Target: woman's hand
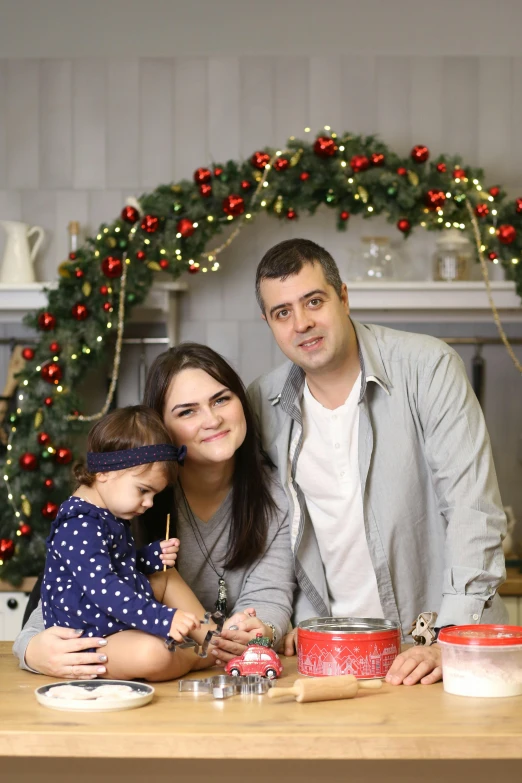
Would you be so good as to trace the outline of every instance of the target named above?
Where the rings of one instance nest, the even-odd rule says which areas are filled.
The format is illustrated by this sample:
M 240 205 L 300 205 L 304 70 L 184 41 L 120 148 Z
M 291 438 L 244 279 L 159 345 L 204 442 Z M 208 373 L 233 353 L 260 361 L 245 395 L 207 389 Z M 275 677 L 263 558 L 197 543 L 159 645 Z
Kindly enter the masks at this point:
M 246 648 L 247 643 L 259 633 L 264 636 L 272 637 L 272 631 L 264 625 L 260 619 L 256 617 L 255 609 L 249 608 L 242 612 L 238 612 L 233 615 L 225 622 L 220 636 L 212 638 L 211 654 L 215 657 L 216 664 L 223 665 L 234 657 L 242 654 Z
M 398 655 L 389 670 L 385 678 L 387 682 L 393 685 L 413 685 L 420 681 L 424 685 L 432 684 L 442 679 L 441 650 L 437 643 L 427 647 L 421 646 L 415 646 Z
M 29 667 L 45 675 L 67 679 L 93 679 L 107 671 L 104 665 L 108 657 L 101 652 L 83 652 L 88 649 L 103 647 L 108 643 L 105 639 L 93 637 L 82 637 L 80 631 L 68 628 L 53 626 L 31 638 L 26 649 L 25 662 Z
M 161 551 L 160 558 L 164 565 L 168 568 L 174 567 L 180 544 L 179 540 L 175 538 L 170 538 L 170 539 L 161 541 L 160 544 Z
M 297 628 L 295 628 L 284 636 L 282 647 L 282 651 L 284 655 L 289 657 L 296 654 L 297 634 Z

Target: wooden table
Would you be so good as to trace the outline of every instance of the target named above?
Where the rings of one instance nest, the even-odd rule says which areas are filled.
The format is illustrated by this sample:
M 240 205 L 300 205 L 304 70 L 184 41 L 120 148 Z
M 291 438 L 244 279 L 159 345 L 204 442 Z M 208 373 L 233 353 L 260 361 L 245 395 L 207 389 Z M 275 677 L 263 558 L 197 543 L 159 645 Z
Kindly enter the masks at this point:
M 161 774 L 176 775 L 176 781 L 195 783 L 265 781 L 275 778 L 282 783 L 350 779 L 350 783 L 381 781 L 388 783 L 430 782 L 444 778 L 444 783 L 461 782 L 463 773 L 474 783 L 497 781 L 499 774 L 518 782 L 522 776 L 522 697 L 505 699 L 466 699 L 445 694 L 441 685 L 405 687 L 384 686 L 381 692 L 363 692 L 354 700 L 305 704 L 273 702 L 264 697 L 236 697 L 223 701 L 179 692 L 177 682 L 157 684 L 154 700 L 143 708 L 118 713 L 88 714 L 48 710 L 37 703 L 32 691 L 51 679 L 20 671 L 7 643 L 0 643 L 0 757 L 0 779 L 5 783 L 49 783 L 115 780 L 157 780 Z M 279 683 L 291 684 L 296 677 L 296 659 L 283 659 L 285 673 Z

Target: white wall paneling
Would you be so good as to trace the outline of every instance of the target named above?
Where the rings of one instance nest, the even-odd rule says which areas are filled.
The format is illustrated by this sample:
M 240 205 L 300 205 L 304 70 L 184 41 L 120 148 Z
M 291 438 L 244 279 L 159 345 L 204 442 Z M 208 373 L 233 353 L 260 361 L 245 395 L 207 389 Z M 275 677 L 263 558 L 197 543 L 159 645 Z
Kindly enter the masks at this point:
M 7 154 L 8 186 L 13 189 L 39 187 L 39 157 L 40 138 L 39 115 L 40 90 L 39 76 L 41 63 L 36 60 L 13 60 L 7 62 L 7 107 L 5 115 L 7 142 Z
M 8 187 L 7 166 L 7 124 L 5 119 L 7 115 L 7 80 L 8 60 L 0 60 L 0 189 Z
M 73 143 L 72 128 L 73 64 L 71 60 L 51 60 L 41 60 L 40 67 L 39 101 L 40 123 L 40 174 L 39 187 L 44 188 L 71 188 L 73 181 L 72 151 Z
M 207 93 L 208 113 L 208 136 L 207 143 L 210 159 L 217 162 L 238 156 L 240 147 L 240 74 L 238 58 L 230 57 L 208 58 L 208 89 Z
M 105 60 L 86 58 L 73 61 L 73 180 L 75 189 L 89 188 L 104 189 L 106 184 L 106 142 L 107 110 L 106 101 L 107 83 L 106 74 L 107 64 Z
M 208 90 L 208 64 L 205 58 L 176 58 L 174 66 L 174 82 L 173 121 L 174 132 L 173 139 L 173 168 L 170 173 L 170 178 L 177 180 L 190 177 L 196 168 L 210 163 L 210 153 L 207 134 L 209 110 L 207 98 Z
M 174 91 L 173 86 L 174 76 L 172 59 L 145 59 L 140 62 L 139 73 L 139 108 L 140 130 L 139 144 L 140 166 L 140 184 L 142 188 L 154 189 L 158 184 L 169 181 L 173 166 L 173 111 Z
M 120 60 L 112 59 L 108 61 L 106 111 L 107 127 L 106 179 L 109 188 L 136 188 L 140 185 L 139 164 L 140 137 L 139 104 L 140 62 L 135 58 L 126 58 Z M 158 122 L 164 118 L 157 117 Z

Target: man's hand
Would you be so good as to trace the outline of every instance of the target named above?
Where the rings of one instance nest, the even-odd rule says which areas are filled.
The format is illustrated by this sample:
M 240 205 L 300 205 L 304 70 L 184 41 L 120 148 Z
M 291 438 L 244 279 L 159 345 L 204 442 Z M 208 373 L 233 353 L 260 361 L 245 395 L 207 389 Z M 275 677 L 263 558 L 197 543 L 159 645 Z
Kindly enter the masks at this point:
M 211 652 L 215 659 L 217 665 L 223 665 L 234 657 L 242 654 L 246 648 L 247 643 L 259 633 L 271 636 L 271 632 L 264 625 L 260 619 L 256 617 L 255 608 L 249 608 L 241 612 L 237 612 L 226 621 L 220 636 L 213 638 Z
M 32 637 L 26 649 L 25 663 L 32 669 L 46 675 L 66 679 L 93 679 L 106 672 L 106 668 L 103 664 L 107 662 L 107 656 L 101 651 L 87 653 L 82 651 L 89 649 L 102 647 L 108 643 L 105 639 L 93 637 L 82 637 L 80 631 L 68 628 L 53 626 Z
M 436 643 L 427 647 L 423 646 L 415 646 L 398 655 L 387 674 L 385 680 L 392 685 L 412 685 L 420 682 L 425 685 L 432 684 L 442 679 L 441 656 L 441 649 Z
M 174 567 L 180 544 L 179 540 L 175 538 L 170 538 L 170 539 L 161 541 L 160 544 L 161 551 L 160 558 L 163 564 L 169 568 Z
M 289 657 L 296 654 L 297 634 L 297 628 L 294 628 L 291 632 L 287 633 L 284 638 L 282 647 L 282 651 L 284 655 Z

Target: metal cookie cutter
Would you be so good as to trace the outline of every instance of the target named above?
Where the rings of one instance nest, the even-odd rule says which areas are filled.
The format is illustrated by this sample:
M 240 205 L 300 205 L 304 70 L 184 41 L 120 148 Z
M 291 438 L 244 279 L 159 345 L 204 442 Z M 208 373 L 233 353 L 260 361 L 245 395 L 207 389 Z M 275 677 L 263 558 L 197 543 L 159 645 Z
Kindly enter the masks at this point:
M 236 694 L 245 695 L 263 695 L 271 688 L 273 684 L 271 680 L 264 678 L 259 675 L 241 676 L 217 675 L 213 677 L 201 680 L 179 680 L 179 692 L 186 692 L 210 694 L 216 699 L 223 699 L 228 698 Z
M 176 648 L 184 649 L 194 647 L 199 657 L 206 658 L 208 646 L 213 636 L 217 636 L 221 633 L 225 619 L 225 615 L 219 611 L 212 612 L 206 612 L 201 624 L 208 624 L 211 620 L 216 623 L 216 629 L 208 631 L 201 646 L 198 642 L 187 636 L 183 636 L 183 641 L 179 642 L 175 640 L 169 635 L 165 641 L 165 645 L 170 652 L 175 652 Z

